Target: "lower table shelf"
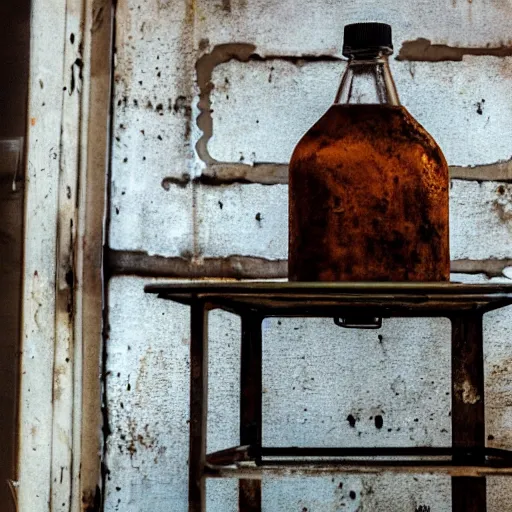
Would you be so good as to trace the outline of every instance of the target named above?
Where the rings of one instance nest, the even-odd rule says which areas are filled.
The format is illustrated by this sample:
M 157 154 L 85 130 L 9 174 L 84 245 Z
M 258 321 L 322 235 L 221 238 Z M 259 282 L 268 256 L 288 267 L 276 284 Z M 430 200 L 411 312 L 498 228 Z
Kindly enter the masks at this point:
M 152 284 L 146 287 L 146 292 L 190 306 L 190 438 L 189 461 L 189 512 L 206 512 L 206 477 L 231 477 L 240 479 L 238 508 L 239 512 L 262 512 L 262 475 L 279 476 L 393 472 L 412 473 L 437 473 L 451 476 L 452 512 L 486 512 L 486 475 L 512 475 L 512 454 L 508 451 L 485 448 L 485 409 L 483 319 L 484 313 L 512 304 L 512 285 L 462 285 L 447 283 L 317 283 L 201 281 L 197 282 Z M 263 363 L 262 323 L 265 318 L 278 316 L 307 318 L 314 317 L 329 318 L 342 327 L 379 327 L 382 319 L 408 317 L 445 317 L 451 320 L 451 398 L 452 448 L 262 448 L 263 401 L 262 367 Z M 240 395 L 239 446 L 207 455 L 208 377 L 208 313 L 218 307 L 241 317 L 240 364 Z M 312 339 L 311 343 L 322 343 L 321 339 Z M 361 322 L 361 318 L 373 320 Z
M 212 453 L 206 456 L 205 476 L 211 478 L 261 479 L 265 476 L 279 477 L 336 474 L 371 474 L 387 472 L 398 473 L 419 473 L 440 474 L 456 477 L 478 477 L 504 475 L 512 475 L 512 451 L 492 448 L 473 449 L 445 447 L 436 448 L 428 447 L 342 448 L 259 448 L 250 446 L 237 446 L 228 449 Z

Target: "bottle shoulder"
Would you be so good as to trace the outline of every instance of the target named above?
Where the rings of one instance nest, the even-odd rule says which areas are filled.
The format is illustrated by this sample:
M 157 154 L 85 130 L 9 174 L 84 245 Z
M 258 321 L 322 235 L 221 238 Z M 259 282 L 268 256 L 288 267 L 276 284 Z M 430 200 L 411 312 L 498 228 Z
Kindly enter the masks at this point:
M 394 149 L 410 147 L 412 153 L 414 148 L 421 149 L 441 167 L 447 167 L 447 163 L 439 146 L 423 126 L 402 106 L 378 105 L 333 105 L 325 113 L 302 137 L 295 148 L 291 160 L 291 167 L 297 161 L 316 157 L 321 151 L 338 152 L 340 160 L 350 152 L 361 152 L 362 157 L 371 157 L 371 152 L 380 153 L 395 153 Z

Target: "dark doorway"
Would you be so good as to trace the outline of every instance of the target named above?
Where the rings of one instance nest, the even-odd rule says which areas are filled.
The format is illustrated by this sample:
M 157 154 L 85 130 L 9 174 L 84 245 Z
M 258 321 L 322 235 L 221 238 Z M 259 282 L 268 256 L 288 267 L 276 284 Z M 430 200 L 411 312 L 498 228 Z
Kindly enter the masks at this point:
M 1 0 L 0 6 L 0 230 L 0 441 L 0 511 L 15 512 L 13 489 L 9 482 L 16 480 L 17 432 L 17 418 L 21 317 L 22 254 L 23 246 L 24 180 L 23 152 L 26 129 L 29 64 L 30 32 L 30 0 Z

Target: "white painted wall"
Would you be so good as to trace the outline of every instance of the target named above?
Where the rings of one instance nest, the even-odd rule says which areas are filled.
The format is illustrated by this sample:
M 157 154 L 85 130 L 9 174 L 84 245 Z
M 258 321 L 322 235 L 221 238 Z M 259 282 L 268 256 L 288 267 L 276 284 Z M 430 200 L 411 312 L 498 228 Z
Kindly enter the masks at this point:
M 390 2 L 381 5 L 317 0 L 306 5 L 295 0 L 152 1 L 124 0 L 118 3 L 110 243 L 112 249 L 195 259 L 244 255 L 274 260 L 287 258 L 287 186 L 244 185 L 204 186 L 191 183 L 182 175 L 198 176 L 206 164 L 192 151 L 202 134 L 196 123 L 198 95 L 195 62 L 218 44 L 251 43 L 260 56 L 340 56 L 343 24 L 362 19 L 379 19 L 393 24 L 397 51 L 404 41 L 425 37 L 434 43 L 465 47 L 509 45 L 510 1 Z M 343 332 L 327 321 L 272 321 L 265 324 L 265 436 L 270 442 L 316 444 L 446 445 L 450 444 L 448 333 L 446 321 L 386 321 L 381 343 L 373 332 Z M 116 277 L 109 283 L 109 322 L 107 396 L 111 434 L 108 439 L 106 512 L 185 511 L 187 498 L 188 317 L 186 308 L 146 296 L 142 287 L 149 281 L 135 277 Z M 293 63 L 273 58 L 269 61 L 227 62 L 214 67 L 212 74 L 213 135 L 207 147 L 214 158 L 229 163 L 286 163 L 299 136 L 330 105 L 343 65 L 327 61 Z M 512 157 L 512 58 L 469 55 L 459 62 L 392 62 L 392 67 L 402 101 L 439 142 L 452 166 L 492 164 Z M 434 511 L 450 510 L 450 482 L 444 478 L 381 476 L 263 482 L 263 499 L 265 512 L 359 510 L 415 511 L 422 504 Z M 502 183 L 454 180 L 451 191 L 451 243 L 453 260 L 511 259 L 512 225 L 510 186 Z M 211 333 L 211 415 L 209 449 L 225 447 L 237 442 L 239 324 L 227 314 L 213 313 Z M 490 446 L 510 446 L 512 425 L 509 342 L 512 332 L 510 309 L 490 314 L 485 321 L 487 392 L 487 430 Z M 210 511 L 236 511 L 236 489 L 231 481 L 208 483 Z M 508 510 L 512 489 L 509 482 L 490 478 L 488 492 L 491 512 Z M 487 281 L 484 275 L 455 275 L 454 280 Z M 382 413 L 385 427 L 376 429 L 371 417 Z M 183 181 L 163 187 L 161 181 L 168 177 Z M 186 97 L 186 107 L 174 108 L 177 97 Z M 358 420 L 354 429 L 346 419 L 350 413 Z
M 271 0 L 232 0 L 227 2 L 204 0 L 195 1 L 195 40 L 208 39 L 211 45 L 236 42 L 254 43 L 263 55 L 302 55 L 341 54 L 343 28 L 345 24 L 361 21 L 382 21 L 393 25 L 395 48 L 399 48 L 401 42 L 422 37 L 430 39 L 434 42 L 464 47 L 498 46 L 510 41 L 509 23 L 510 7 L 508 0 L 487 1 L 449 0 L 419 0 L 413 3 L 406 3 L 395 1 L 377 3 L 367 0 L 356 2 L 321 0 L 313 0 L 306 6 L 296 0 L 284 0 L 278 3 Z M 230 13 L 222 8 L 230 5 Z
M 311 62 L 299 66 L 278 60 L 240 63 L 233 60 L 214 69 L 212 100 L 214 131 L 209 147 L 212 156 L 220 161 L 233 162 L 271 162 L 288 163 L 295 145 L 302 135 L 333 102 L 344 66 L 341 62 Z M 509 93 L 510 81 L 503 78 L 512 75 L 512 58 L 466 56 L 462 62 L 419 62 L 391 61 L 392 70 L 401 101 L 435 138 L 442 148 L 450 165 L 466 165 L 485 164 L 510 158 L 511 152 L 509 141 L 512 136 L 512 126 L 508 121 L 512 115 L 512 102 L 499 101 Z M 477 102 L 481 104 L 482 114 L 478 113 Z

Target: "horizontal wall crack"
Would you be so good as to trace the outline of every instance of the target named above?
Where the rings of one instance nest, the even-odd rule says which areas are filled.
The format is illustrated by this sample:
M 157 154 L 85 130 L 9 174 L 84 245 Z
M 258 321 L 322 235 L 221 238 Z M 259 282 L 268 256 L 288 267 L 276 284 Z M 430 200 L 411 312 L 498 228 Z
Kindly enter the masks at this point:
M 512 181 L 512 159 L 508 160 L 500 161 L 494 163 L 474 166 L 450 166 L 450 175 L 452 179 L 480 181 Z
M 198 260 L 182 257 L 167 257 L 155 255 L 150 255 L 144 252 L 130 251 L 108 250 L 106 257 L 109 275 L 132 275 L 167 278 L 206 278 L 263 279 L 272 279 L 287 278 L 287 260 L 273 260 L 257 257 L 237 255 L 226 257 L 196 259 Z M 451 262 L 451 272 L 462 274 L 484 274 L 489 277 L 504 277 L 503 271 L 508 267 L 512 267 L 512 259 L 494 259 L 480 260 L 460 259 Z
M 504 45 L 497 47 L 455 47 L 443 44 L 432 44 L 430 40 L 423 38 L 419 38 L 412 41 L 404 41 L 396 58 L 398 61 L 425 61 L 430 62 L 453 61 L 462 61 L 464 56 L 468 55 L 483 56 L 508 57 L 512 55 L 512 46 L 508 45 Z
M 227 185 L 237 183 L 271 185 L 288 183 L 288 166 L 285 164 L 262 163 L 253 165 L 233 164 L 227 164 L 219 163 L 209 166 L 203 170 L 202 175 L 196 180 L 202 184 L 214 186 L 217 185 Z
M 465 274 L 484 274 L 488 277 L 505 277 L 503 271 L 508 267 L 512 266 L 512 259 L 492 259 L 482 260 L 460 259 L 451 262 L 451 272 Z
M 166 190 L 170 190 L 172 186 L 185 187 L 190 183 L 212 186 L 224 186 L 234 184 L 243 184 L 280 185 L 288 183 L 288 165 L 279 163 L 258 163 L 253 165 L 225 162 L 217 162 L 206 167 L 200 176 L 193 178 L 187 172 L 178 177 L 167 177 L 162 180 L 162 187 Z M 493 163 L 474 166 L 450 166 L 450 177 L 455 180 L 480 181 L 512 182 L 512 160 L 494 162 Z
M 149 255 L 145 252 L 129 251 L 119 251 L 109 250 L 107 253 L 108 275 L 135 275 L 152 277 L 189 278 L 215 277 L 241 279 L 264 279 L 281 278 L 287 276 L 287 260 L 270 260 L 256 257 L 235 255 L 224 258 L 207 258 L 195 260 L 177 257 L 168 257 Z

